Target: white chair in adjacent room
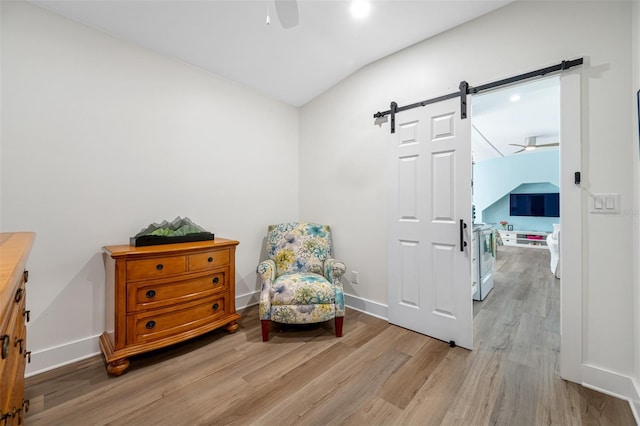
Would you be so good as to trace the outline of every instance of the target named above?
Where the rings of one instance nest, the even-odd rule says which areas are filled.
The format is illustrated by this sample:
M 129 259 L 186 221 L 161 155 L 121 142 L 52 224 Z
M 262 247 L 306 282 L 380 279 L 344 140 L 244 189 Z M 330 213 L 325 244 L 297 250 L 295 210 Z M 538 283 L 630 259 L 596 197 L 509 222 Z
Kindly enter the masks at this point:
M 550 268 L 552 272 L 556 278 L 560 278 L 560 255 L 559 244 L 560 224 L 553 224 L 553 232 L 547 236 L 546 240 L 550 253 Z

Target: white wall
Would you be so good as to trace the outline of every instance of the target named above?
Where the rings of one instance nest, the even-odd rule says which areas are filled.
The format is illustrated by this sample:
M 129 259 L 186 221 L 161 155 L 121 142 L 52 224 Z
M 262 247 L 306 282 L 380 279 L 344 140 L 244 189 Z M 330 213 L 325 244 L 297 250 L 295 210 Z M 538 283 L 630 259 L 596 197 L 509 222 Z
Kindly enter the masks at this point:
M 640 0 L 634 0 L 631 17 L 632 21 L 632 28 L 633 90 L 632 108 L 635 112 L 632 124 L 632 129 L 634 150 L 633 157 L 634 183 L 634 194 L 633 223 L 634 229 L 633 236 L 634 244 L 633 259 L 640 259 L 640 153 L 638 147 L 640 143 L 639 126 L 639 121 L 637 101 L 635 93 L 640 89 Z M 635 369 L 634 382 L 636 394 L 634 396 L 635 409 L 637 414 L 636 417 L 640 417 L 640 297 L 640 262 L 635 261 L 634 264 L 634 305 L 635 343 L 634 347 L 635 351 Z
M 346 292 L 384 305 L 387 301 L 387 178 L 387 149 L 390 139 L 388 123 L 380 129 L 373 125 L 372 113 L 388 109 L 390 100 L 403 105 L 455 91 L 462 80 L 477 85 L 556 63 L 562 60 L 585 56 L 587 62 L 583 68 L 583 188 L 596 192 L 617 192 L 621 194 L 622 208 L 627 211 L 633 206 L 631 113 L 627 107 L 631 85 L 631 41 L 630 3 L 626 2 L 517 2 L 372 64 L 329 90 L 302 108 L 300 115 L 301 140 L 300 151 L 300 216 L 328 221 L 334 226 L 336 251 L 351 270 L 359 271 L 360 284 L 346 286 Z M 585 213 L 583 220 L 585 245 L 583 327 L 583 361 L 606 374 L 610 372 L 629 378 L 634 372 L 632 257 L 631 215 L 596 216 Z
M 255 273 L 268 223 L 298 218 L 298 109 L 269 99 L 240 86 L 184 64 L 131 45 L 26 3 L 2 1 L 2 72 L 1 231 L 35 230 L 37 237 L 29 264 L 28 305 L 32 312 L 29 328 L 29 349 L 34 352 L 30 373 L 98 350 L 96 337 L 104 330 L 104 269 L 100 250 L 103 245 L 128 243 L 128 238 L 152 222 L 186 215 L 218 236 L 240 240 L 237 252 L 236 296 L 258 291 Z

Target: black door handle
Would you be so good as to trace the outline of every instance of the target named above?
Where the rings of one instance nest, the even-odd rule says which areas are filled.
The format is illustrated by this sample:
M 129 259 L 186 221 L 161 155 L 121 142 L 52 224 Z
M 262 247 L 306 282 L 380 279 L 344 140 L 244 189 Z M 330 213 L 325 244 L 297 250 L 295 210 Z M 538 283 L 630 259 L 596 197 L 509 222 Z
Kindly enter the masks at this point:
M 464 240 L 464 230 L 467 226 L 464 222 L 463 218 L 462 220 L 461 218 L 459 222 L 460 226 L 460 251 L 463 252 L 465 247 L 467 246 L 467 242 L 465 241 Z

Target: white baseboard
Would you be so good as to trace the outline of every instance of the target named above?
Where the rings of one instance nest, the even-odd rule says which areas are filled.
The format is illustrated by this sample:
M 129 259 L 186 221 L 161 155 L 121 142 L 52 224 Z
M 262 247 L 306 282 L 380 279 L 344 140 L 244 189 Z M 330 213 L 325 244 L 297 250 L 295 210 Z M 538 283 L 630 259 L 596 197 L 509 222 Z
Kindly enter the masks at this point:
M 350 308 L 381 319 L 388 320 L 388 306 L 384 304 L 356 296 L 344 293 L 344 297 L 345 305 Z
M 636 422 L 638 424 L 640 424 L 640 385 L 636 379 L 632 379 L 632 393 L 629 399 L 629 403 Z
M 582 385 L 608 395 L 626 400 L 630 399 L 633 386 L 631 378 L 627 376 L 588 364 L 582 364 Z
M 256 291 L 248 293 L 242 295 L 236 296 L 235 301 L 237 310 L 245 309 L 246 308 L 258 304 L 260 296 L 260 291 Z
M 100 354 L 99 341 L 99 335 L 97 335 L 67 343 L 61 345 L 32 352 L 31 361 L 26 368 L 25 377 L 29 377 L 67 365 Z
M 640 387 L 636 381 L 630 377 L 611 371 L 587 364 L 582 364 L 582 385 L 586 387 L 611 396 L 628 401 L 632 412 L 635 418 L 636 423 L 640 424 Z

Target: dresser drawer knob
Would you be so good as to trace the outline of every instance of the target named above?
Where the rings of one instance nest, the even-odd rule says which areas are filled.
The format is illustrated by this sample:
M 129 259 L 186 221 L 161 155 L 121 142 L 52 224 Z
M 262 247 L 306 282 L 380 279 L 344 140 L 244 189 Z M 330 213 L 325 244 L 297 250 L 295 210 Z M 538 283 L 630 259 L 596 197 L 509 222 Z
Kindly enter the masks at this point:
M 214 277 L 212 281 L 214 283 L 212 284 L 217 284 L 219 281 L 219 277 Z
M 157 263 L 156 268 L 158 271 L 162 270 L 164 266 L 162 265 L 164 264 L 158 264 Z
M 25 283 L 28 282 L 29 276 L 29 272 L 28 270 L 24 270 L 23 275 L 23 279 Z
M 23 408 L 25 413 L 29 411 L 30 404 L 30 400 L 23 400 Z
M 23 316 L 26 318 L 26 322 L 29 322 L 30 320 L 30 310 L 26 310 L 26 308 L 23 312 Z
M 156 326 L 156 322 L 152 320 L 146 323 L 146 328 L 148 329 L 152 329 Z
M 31 351 L 26 351 L 24 355 L 24 356 L 27 360 L 28 363 L 32 362 L 31 361 Z
M 146 292 L 146 297 L 150 299 L 150 298 L 154 298 L 156 294 L 157 293 L 153 290 L 150 290 Z
M 214 262 L 213 261 L 213 257 L 208 257 L 207 261 L 210 263 Z
M 1 338 L 2 343 L 1 350 L 1 358 L 3 359 L 7 358 L 9 349 L 10 340 L 10 336 L 7 334 L 8 335 L 3 335 Z
M 24 289 L 20 288 L 16 291 L 15 298 L 14 296 L 15 303 L 19 303 L 22 299 L 24 293 Z
M 220 304 L 216 303 L 212 306 L 212 308 L 214 311 L 218 309 L 219 305 Z

